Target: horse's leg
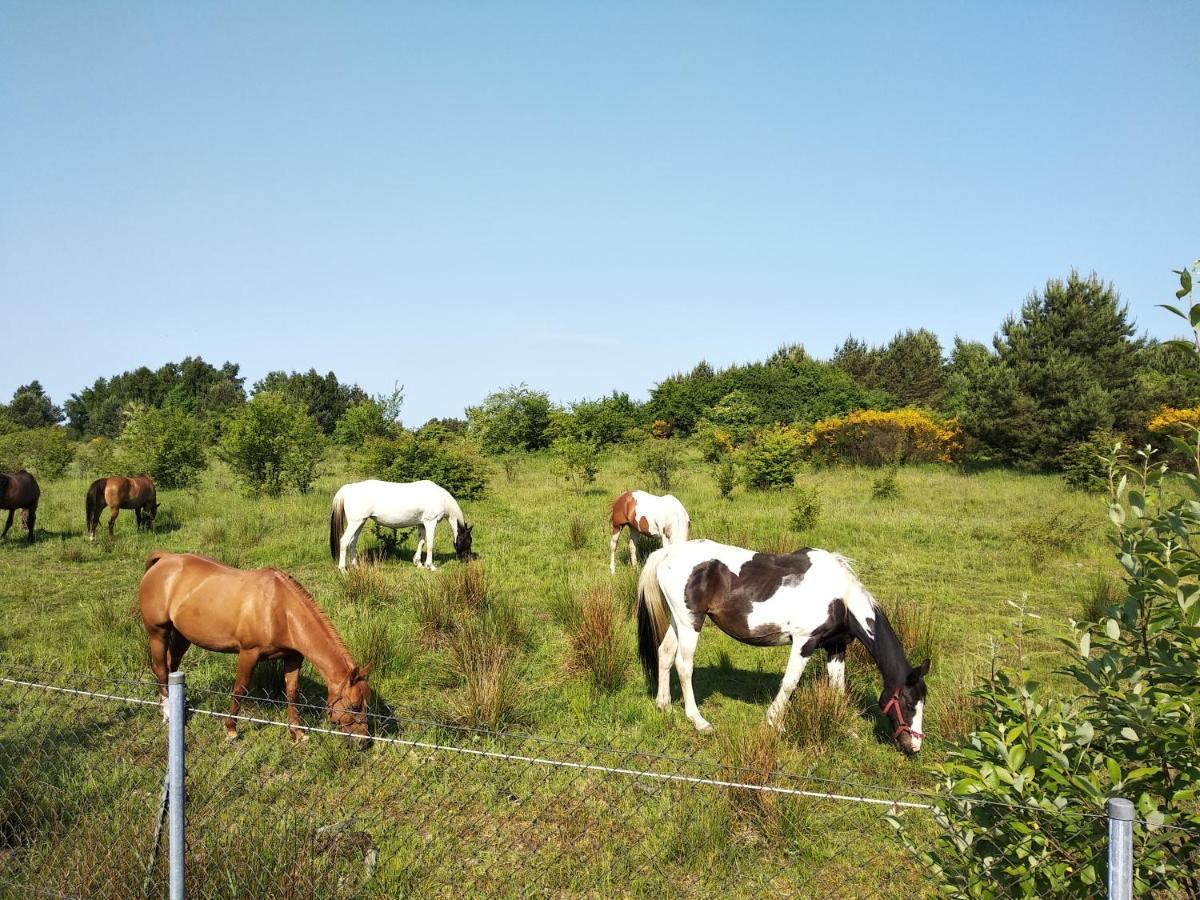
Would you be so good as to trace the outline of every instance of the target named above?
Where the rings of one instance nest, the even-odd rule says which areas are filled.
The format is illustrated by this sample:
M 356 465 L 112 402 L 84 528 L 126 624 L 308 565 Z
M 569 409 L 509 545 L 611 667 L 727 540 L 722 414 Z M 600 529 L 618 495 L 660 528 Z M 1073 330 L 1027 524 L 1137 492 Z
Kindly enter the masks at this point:
M 610 573 L 615 575 L 615 554 L 622 528 L 620 527 L 614 527 L 610 542 Z
M 437 523 L 437 519 L 423 523 L 426 536 L 426 557 L 425 568 L 434 572 L 437 568 L 433 561 L 434 537 Z
M 673 624 L 678 642 L 678 648 L 675 658 L 675 664 L 680 683 L 686 714 L 698 731 L 705 732 L 710 731 L 712 727 L 699 712 L 693 691 L 692 678 L 695 651 L 698 643 L 699 631 L 691 629 L 685 622 L 682 627 Z
M 165 628 L 153 627 L 147 627 L 147 633 L 150 655 L 151 668 L 159 684 L 161 700 L 161 710 L 164 723 L 168 719 L 167 690 L 168 674 L 170 670 L 168 660 L 172 629 L 169 625 Z
M 830 684 L 844 694 L 846 693 L 845 670 L 845 660 L 846 644 L 840 644 L 829 648 L 826 665 L 827 677 Z
M 789 699 L 799 682 L 802 673 L 810 657 L 804 655 L 802 649 L 805 642 L 793 640 L 791 651 L 779 691 L 767 712 L 767 723 L 776 728 L 782 728 L 782 715 Z
M 111 537 L 114 532 L 114 526 L 120 511 L 120 506 L 114 506 L 111 510 L 110 519 L 108 525 L 108 531 Z
M 183 656 L 190 646 L 190 641 L 176 630 L 172 634 L 168 645 L 167 656 L 168 670 L 172 673 L 176 672 L 179 667 Z
M 300 721 L 296 705 L 299 686 L 299 678 L 303 657 L 297 654 L 285 656 L 283 670 L 290 734 L 297 743 L 307 741 L 309 737 L 299 728 Z
M 657 708 L 666 711 L 670 705 L 670 670 L 675 661 L 678 648 L 678 640 L 672 625 L 667 630 L 658 648 L 658 687 L 656 701 Z
M 631 564 L 636 568 L 638 564 L 637 545 L 637 538 L 639 533 L 637 529 L 629 527 L 629 549 Z
M 414 565 L 421 568 L 421 557 L 425 544 L 424 529 L 422 525 L 418 525 L 416 531 L 418 539 L 416 547 L 416 551 L 413 558 Z
M 225 724 L 227 741 L 237 738 L 235 718 L 240 709 L 240 702 L 247 692 L 251 676 L 258 660 L 258 652 L 244 650 L 239 653 L 232 695 L 232 700 L 229 715 Z
M 339 570 L 346 571 L 347 561 L 352 565 L 357 565 L 357 542 L 367 519 L 349 521 L 340 541 Z
M 2 533 L 0 531 L 0 538 L 3 538 L 11 527 L 13 523 L 16 510 L 15 509 L 9 509 L 6 523 Z
M 28 531 L 27 536 L 28 543 L 33 543 L 34 539 L 34 529 L 36 520 L 37 502 L 35 502 L 22 511 L 22 522 Z

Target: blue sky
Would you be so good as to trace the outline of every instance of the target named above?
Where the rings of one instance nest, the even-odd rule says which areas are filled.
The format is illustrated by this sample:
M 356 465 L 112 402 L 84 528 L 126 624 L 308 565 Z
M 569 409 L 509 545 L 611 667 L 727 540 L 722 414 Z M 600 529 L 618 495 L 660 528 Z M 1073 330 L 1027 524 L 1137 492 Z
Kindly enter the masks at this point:
M 0 398 L 36 376 L 58 401 L 101 375 L 192 355 L 240 362 L 250 382 L 274 368 L 332 370 L 374 392 L 406 385 L 405 421 L 456 414 L 493 388 L 524 381 L 562 401 L 624 389 L 634 395 L 703 357 L 718 365 L 761 358 L 786 341 L 826 357 L 848 333 L 879 342 L 908 326 L 985 341 L 1030 292 L 1074 267 L 1114 281 L 1142 329 L 1166 337 L 1174 325 L 1154 304 L 1172 299 L 1173 269 L 1200 257 L 1200 56 L 1198 3 L 810 4 L 783 3 L 523 4 L 45 3 L 0 1 L 0 309 L 24 337 L 4 348 Z

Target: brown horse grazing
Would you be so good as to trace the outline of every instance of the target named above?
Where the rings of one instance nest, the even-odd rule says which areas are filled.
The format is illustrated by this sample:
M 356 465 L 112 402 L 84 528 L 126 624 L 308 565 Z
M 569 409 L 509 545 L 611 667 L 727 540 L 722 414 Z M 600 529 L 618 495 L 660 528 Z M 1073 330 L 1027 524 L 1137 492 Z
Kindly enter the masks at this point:
M 89 486 L 86 498 L 86 520 L 89 536 L 93 541 L 100 517 L 106 507 L 111 508 L 108 529 L 110 537 L 113 533 L 114 525 L 121 509 L 134 509 L 138 532 L 144 527 L 152 529 L 158 508 L 155 485 L 149 476 L 144 474 L 135 477 L 113 476 L 98 479 Z
M 15 510 L 20 509 L 22 525 L 27 529 L 27 541 L 33 543 L 36 512 L 40 496 L 40 489 L 34 475 L 23 469 L 15 473 L 9 474 L 0 473 L 0 510 L 8 510 L 7 520 L 0 538 L 4 537 L 13 524 Z
M 370 665 L 359 670 L 329 619 L 306 590 L 290 576 L 278 569 L 240 570 L 196 554 L 155 551 L 149 555 L 139 590 L 141 616 L 148 636 L 152 668 L 161 688 L 165 717 L 168 674 L 177 670 L 183 655 L 192 643 L 212 651 L 238 654 L 231 709 L 225 724 L 228 739 L 236 738 L 235 717 L 258 661 L 282 658 L 291 734 L 297 740 L 304 740 L 296 707 L 301 663 L 306 657 L 326 680 L 328 715 L 337 729 L 355 738 L 361 748 L 370 742 L 367 719 L 369 688 L 366 681 Z

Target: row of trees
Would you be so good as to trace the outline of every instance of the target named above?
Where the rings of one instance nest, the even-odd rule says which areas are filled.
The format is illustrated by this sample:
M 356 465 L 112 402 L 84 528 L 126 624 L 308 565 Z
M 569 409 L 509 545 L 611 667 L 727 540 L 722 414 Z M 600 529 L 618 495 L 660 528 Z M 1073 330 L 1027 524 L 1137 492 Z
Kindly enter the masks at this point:
M 925 330 L 903 332 L 881 347 L 849 337 L 827 362 L 814 359 L 798 346 L 785 346 L 763 361 L 716 370 L 705 361 L 654 386 L 645 404 L 618 392 L 560 407 L 544 392 L 521 385 L 492 393 L 466 411 L 466 418 L 430 422 L 421 439 L 497 454 L 557 447 L 561 456 L 586 457 L 612 444 L 673 437 L 694 439 L 710 461 L 754 443 L 771 426 L 787 425 L 796 433 L 809 432 L 816 423 L 863 410 L 921 409 L 937 422 L 953 421 L 961 429 L 963 455 L 1042 471 L 1074 466 L 1073 459 L 1094 457 L 1089 448 L 1121 435 L 1143 443 L 1148 421 L 1163 407 L 1186 408 L 1200 402 L 1200 376 L 1180 349 L 1139 336 L 1113 286 L 1073 272 L 1064 280 L 1052 280 L 1003 323 L 990 345 L 956 340 L 947 357 L 934 334 Z M 218 367 L 191 357 L 153 370 L 144 367 L 93 383 L 56 407 L 37 381 L 21 386 L 0 410 L 0 431 L 64 427 L 74 439 L 118 438 L 128 426 L 131 409 L 168 411 L 198 424 L 202 444 L 218 446 L 250 403 L 238 365 L 227 362 Z M 272 372 L 253 386 L 250 397 L 269 395 L 301 408 L 321 437 L 361 449 L 369 441 L 400 441 L 399 394 L 372 399 L 363 389 L 311 369 L 307 372 Z

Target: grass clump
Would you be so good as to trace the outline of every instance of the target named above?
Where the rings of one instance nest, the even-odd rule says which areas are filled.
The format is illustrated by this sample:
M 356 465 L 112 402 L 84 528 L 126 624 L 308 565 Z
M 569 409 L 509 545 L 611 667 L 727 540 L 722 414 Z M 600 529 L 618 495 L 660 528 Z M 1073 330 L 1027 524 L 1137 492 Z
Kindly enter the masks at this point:
M 839 741 L 850 731 L 855 715 L 848 695 L 830 684 L 824 677 L 800 685 L 794 693 L 784 714 L 784 731 L 790 742 L 800 747 L 806 747 L 822 751 Z
M 613 587 L 610 583 L 596 582 L 586 587 L 582 593 L 574 598 L 572 617 L 567 627 L 569 649 L 567 663 L 568 669 L 585 676 L 593 690 L 603 693 L 612 693 L 619 689 L 626 681 L 632 660 L 626 640 L 626 614 L 613 594 Z
M 470 565 L 456 566 L 433 575 L 421 583 L 414 600 L 414 612 L 427 644 L 444 643 L 462 622 L 481 617 L 489 603 L 489 585 L 484 565 L 477 562 Z
M 381 563 L 375 559 L 370 561 L 360 561 L 358 565 L 348 568 L 342 583 L 345 599 L 353 604 L 366 604 L 370 605 L 388 603 L 396 598 L 389 587 Z
M 459 724 L 496 729 L 524 721 L 523 698 L 515 651 L 504 634 L 500 633 L 492 621 L 469 621 L 456 631 L 449 644 L 449 666 L 461 686 L 451 701 L 454 717 Z
M 583 549 L 587 543 L 587 525 L 583 519 L 579 516 L 574 516 L 569 523 L 567 535 L 567 542 L 570 550 L 575 551 Z
M 781 744 L 778 732 L 763 722 L 755 726 L 735 726 L 721 733 L 721 753 L 723 765 L 722 779 L 742 784 L 764 786 L 770 783 L 773 774 L 779 767 Z M 773 823 L 778 813 L 776 794 L 747 788 L 729 788 L 725 795 L 732 814 L 735 818 L 759 825 Z
M 1090 580 L 1083 598 L 1081 607 L 1082 621 L 1091 622 L 1100 621 L 1123 596 L 1123 585 L 1117 580 L 1102 572 L 1096 572 Z
M 898 468 L 894 466 L 887 468 L 872 481 L 872 499 L 879 501 L 885 501 L 899 498 L 902 492 L 898 479 Z

